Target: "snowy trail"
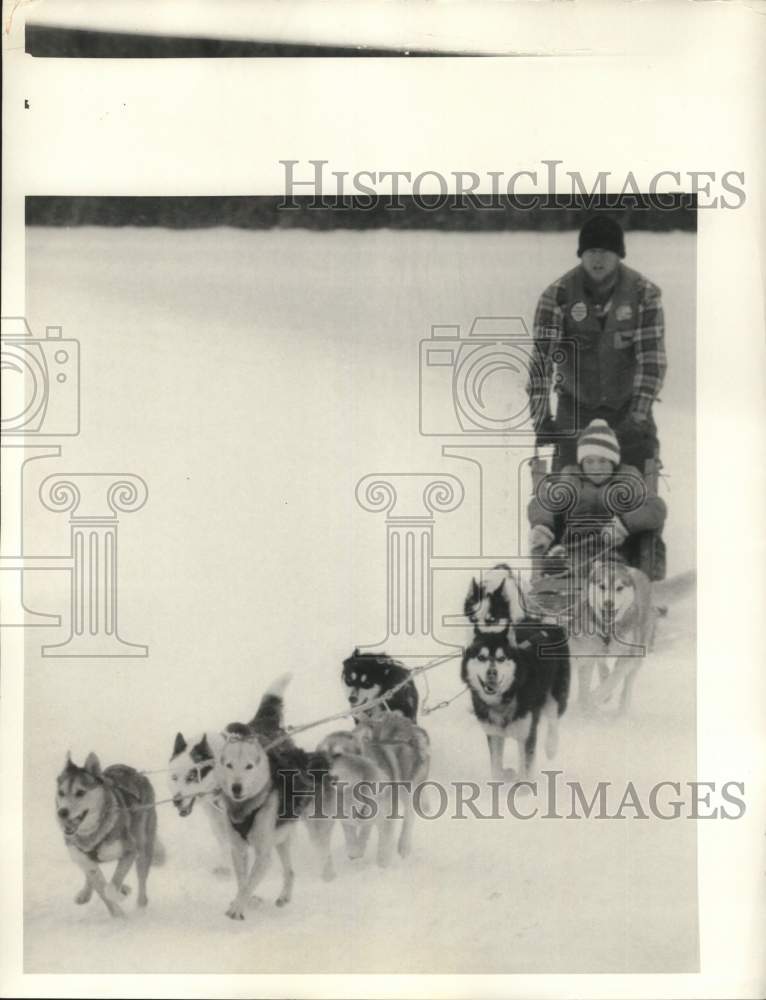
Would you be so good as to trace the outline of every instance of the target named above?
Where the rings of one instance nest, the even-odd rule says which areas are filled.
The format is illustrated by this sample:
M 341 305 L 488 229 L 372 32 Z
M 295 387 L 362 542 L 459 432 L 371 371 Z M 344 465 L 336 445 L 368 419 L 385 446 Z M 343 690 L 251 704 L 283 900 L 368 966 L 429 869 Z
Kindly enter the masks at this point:
M 31 972 L 522 972 L 692 971 L 696 964 L 696 830 L 689 819 L 479 819 L 417 821 L 413 856 L 385 871 L 343 858 L 340 830 L 334 835 L 337 881 L 322 883 L 305 831 L 297 831 L 295 899 L 283 911 L 274 907 L 276 872 L 262 887 L 267 902 L 239 926 L 224 917 L 232 884 L 210 873 L 216 859 L 213 839 L 201 814 L 182 821 L 168 805 L 160 808 L 160 833 L 170 856 L 149 878 L 149 911 L 113 923 L 99 902 L 74 906 L 80 878 L 66 854 L 53 815 L 53 784 L 69 748 L 77 760 L 95 748 L 103 761 L 157 769 L 167 761 L 176 730 L 192 733 L 248 717 L 268 682 L 288 668 L 295 674 L 285 705 L 293 726 L 343 709 L 339 663 L 352 649 L 386 635 L 385 525 L 353 502 L 355 484 L 373 471 L 446 471 L 463 476 L 468 499 L 475 498 L 476 476 L 440 455 L 440 443 L 417 434 L 418 344 L 435 322 L 468 324 L 475 315 L 532 315 L 537 294 L 573 260 L 573 234 L 285 233 L 34 230 L 28 232 L 28 315 L 35 331 L 54 323 L 81 341 L 83 434 L 65 444 L 65 464 L 30 463 L 28 496 L 51 471 L 115 469 L 140 473 L 150 486 L 149 504 L 120 523 L 120 630 L 125 639 L 149 645 L 148 660 L 45 660 L 39 645 L 62 640 L 61 630 L 40 629 L 30 640 L 25 675 L 24 927 L 25 969 Z M 633 783 L 645 794 L 659 780 L 686 782 L 696 777 L 695 521 L 694 414 L 694 237 L 677 234 L 631 234 L 628 261 L 662 285 L 667 312 L 670 371 L 658 418 L 669 485 L 669 582 L 662 591 L 671 611 L 659 624 L 655 653 L 640 668 L 630 720 L 584 720 L 568 711 L 554 768 L 592 794 L 598 782 Z M 432 779 L 484 781 L 489 765 L 485 739 L 463 698 L 423 720 L 433 747 Z M 448 556 L 476 551 L 476 503 L 467 503 L 435 524 L 434 550 Z M 66 606 L 65 574 L 29 574 L 28 606 L 53 613 Z M 64 553 L 66 522 L 30 506 L 28 531 L 38 551 Z M 463 572 L 436 573 L 436 620 L 459 611 L 468 582 Z M 457 693 L 459 665 L 455 660 L 429 674 L 432 703 Z M 495 501 L 507 513 L 509 548 L 523 502 L 510 489 Z M 314 747 L 322 729 L 300 736 L 301 746 Z M 154 784 L 164 798 L 163 775 Z

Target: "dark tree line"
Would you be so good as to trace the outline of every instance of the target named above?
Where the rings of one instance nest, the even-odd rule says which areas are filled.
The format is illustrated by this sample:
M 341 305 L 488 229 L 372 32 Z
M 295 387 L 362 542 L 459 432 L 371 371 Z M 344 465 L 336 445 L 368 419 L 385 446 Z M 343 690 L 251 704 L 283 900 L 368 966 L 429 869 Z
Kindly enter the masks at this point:
M 434 197 L 330 198 L 295 197 L 287 207 L 282 196 L 255 197 L 97 197 L 33 196 L 26 199 L 26 225 L 59 226 L 160 227 L 178 229 L 224 226 L 247 229 L 304 228 L 317 230 L 382 228 L 485 232 L 512 230 L 556 231 L 578 229 L 588 216 L 601 209 L 620 221 L 626 231 L 646 230 L 657 231 L 681 230 L 696 231 L 696 205 L 689 195 L 662 196 L 669 207 L 659 207 L 646 196 L 642 205 L 635 196 L 626 196 L 621 204 L 573 203 L 569 195 L 557 201 L 542 196 L 534 207 L 522 206 L 505 197 L 497 198 L 448 197 L 434 206 Z

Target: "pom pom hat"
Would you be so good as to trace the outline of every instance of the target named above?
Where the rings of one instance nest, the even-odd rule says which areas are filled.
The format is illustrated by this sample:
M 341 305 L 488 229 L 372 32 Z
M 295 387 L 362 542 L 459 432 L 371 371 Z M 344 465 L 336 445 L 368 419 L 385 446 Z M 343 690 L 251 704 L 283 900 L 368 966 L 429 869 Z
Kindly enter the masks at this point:
M 600 457 L 610 460 L 617 467 L 620 462 L 620 447 L 616 436 L 605 420 L 601 419 L 595 419 L 587 426 L 578 439 L 577 452 L 577 460 L 580 464 L 585 457 Z

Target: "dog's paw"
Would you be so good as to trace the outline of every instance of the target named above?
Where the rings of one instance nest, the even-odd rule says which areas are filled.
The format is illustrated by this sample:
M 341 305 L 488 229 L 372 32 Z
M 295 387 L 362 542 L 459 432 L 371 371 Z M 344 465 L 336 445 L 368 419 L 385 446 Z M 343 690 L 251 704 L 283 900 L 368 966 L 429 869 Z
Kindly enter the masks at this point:
M 108 905 L 108 910 L 110 914 L 113 918 L 125 918 L 125 913 L 120 906 L 110 902 L 106 905 Z
M 501 780 L 513 784 L 518 780 L 519 776 L 516 770 L 512 768 L 504 768 L 501 773 L 499 780 Z
M 79 905 L 85 904 L 89 902 L 92 896 L 92 890 L 88 888 L 85 888 L 78 892 L 74 898 L 74 902 Z
M 118 905 L 122 898 L 123 894 L 119 888 L 110 882 L 106 886 L 104 890 L 104 895 L 107 901 L 115 905 Z
M 132 890 L 129 885 L 124 884 L 119 887 L 119 891 L 122 896 L 129 896 Z
M 241 921 L 245 919 L 242 909 L 238 901 L 234 901 L 229 907 L 226 912 L 226 916 L 233 920 L 237 920 Z
M 227 866 L 223 865 L 217 865 L 212 869 L 212 873 L 216 876 L 221 877 L 226 877 L 231 875 L 231 868 Z
M 280 895 L 276 901 L 276 907 L 283 907 L 290 902 L 290 895 Z

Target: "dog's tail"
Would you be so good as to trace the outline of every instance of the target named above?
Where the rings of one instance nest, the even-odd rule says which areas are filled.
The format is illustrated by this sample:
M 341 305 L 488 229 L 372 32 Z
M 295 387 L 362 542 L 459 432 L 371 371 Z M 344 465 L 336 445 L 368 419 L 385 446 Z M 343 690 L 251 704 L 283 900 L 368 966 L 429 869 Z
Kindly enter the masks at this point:
M 249 726 L 260 733 L 265 734 L 273 730 L 280 730 L 283 725 L 284 703 L 283 694 L 293 675 L 289 672 L 279 676 L 269 687 L 263 695 L 257 711 Z
M 165 864 L 167 860 L 167 852 L 165 846 L 159 838 L 155 838 L 153 846 L 152 863 L 155 866 L 161 866 Z

